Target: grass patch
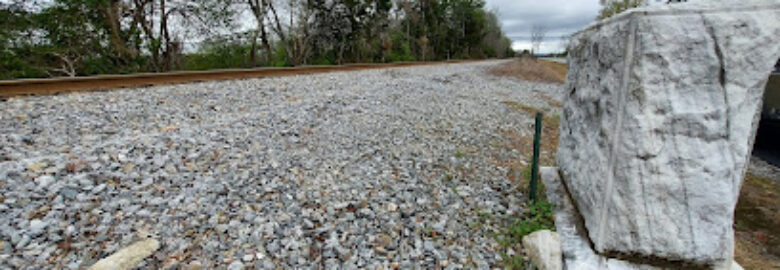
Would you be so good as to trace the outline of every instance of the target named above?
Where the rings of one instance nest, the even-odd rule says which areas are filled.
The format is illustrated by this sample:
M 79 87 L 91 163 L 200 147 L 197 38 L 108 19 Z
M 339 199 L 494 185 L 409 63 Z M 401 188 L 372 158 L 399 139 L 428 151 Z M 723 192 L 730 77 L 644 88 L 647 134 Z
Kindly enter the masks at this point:
M 511 218 L 504 227 L 502 234 L 496 236 L 497 241 L 504 249 L 501 254 L 504 267 L 508 269 L 529 269 L 531 263 L 522 253 L 511 255 L 506 254 L 506 249 L 511 247 L 514 251 L 522 251 L 522 237 L 538 230 L 555 230 L 551 204 L 546 200 L 545 188 L 542 181 L 538 178 L 536 193 L 537 200 L 528 204 L 528 211 L 520 216 Z M 505 134 L 511 139 L 511 147 L 529 155 L 526 164 L 515 163 L 510 170 L 510 180 L 519 182 L 517 191 L 529 196 L 530 190 L 530 181 L 532 173 L 531 154 L 533 150 L 533 134 L 522 135 L 510 131 Z M 559 134 L 560 116 L 552 114 L 545 114 L 542 120 L 542 130 L 540 158 L 540 166 L 554 166 Z M 543 110 L 516 102 L 506 101 L 504 104 L 522 113 L 533 115 Z M 516 171 L 520 179 L 511 175 Z
M 531 233 L 540 230 L 555 230 L 553 215 L 553 205 L 543 199 L 529 204 L 528 211 L 518 218 L 513 219 L 508 226 L 501 234 L 496 236 L 497 241 L 506 251 L 506 248 L 513 248 L 520 251 L 519 247 L 522 245 L 522 238 Z M 524 256 L 517 254 L 511 256 L 502 250 L 501 254 L 505 269 L 527 269 L 532 263 Z
M 530 57 L 524 57 L 498 66 L 490 69 L 488 72 L 493 75 L 514 77 L 523 80 L 550 83 L 564 83 L 566 78 L 567 64 L 535 59 Z
M 481 210 L 477 212 L 478 216 L 483 219 L 492 219 L 493 217 L 494 216 L 490 213 L 486 211 L 482 210 Z
M 532 164 L 530 163 L 526 166 L 525 166 L 521 172 L 521 183 L 518 188 L 518 191 L 530 197 L 531 190 L 530 189 L 530 185 L 532 174 Z M 542 181 L 541 177 L 537 177 L 537 181 L 536 192 L 535 197 L 537 201 L 542 202 L 547 202 L 546 192 L 545 191 L 545 187 Z
M 520 256 L 507 256 L 504 254 L 502 254 L 502 259 L 504 263 L 504 268 L 507 269 L 535 269 L 530 261 Z
M 735 212 L 735 260 L 746 269 L 780 269 L 780 202 L 780 184 L 773 180 L 748 173 L 745 178 Z
M 536 112 L 545 112 L 545 110 L 539 109 L 539 108 L 523 104 L 519 102 L 515 101 L 502 101 L 501 103 L 507 106 L 520 112 L 526 113 L 531 115 L 535 115 Z
M 550 106 L 558 108 L 560 108 L 564 105 L 559 101 L 554 99 L 547 95 L 543 94 L 540 94 L 541 98 L 545 100 Z
M 559 137 L 560 116 L 556 114 L 545 113 L 543 116 L 542 125 L 542 130 L 540 158 L 540 166 L 553 166 L 555 162 L 554 154 L 556 154 Z M 513 147 L 524 153 L 532 153 L 533 149 L 533 133 L 529 136 L 511 136 L 514 134 L 507 134 L 514 140 Z M 513 101 L 504 101 L 501 103 L 520 112 L 533 116 L 538 112 L 545 112 L 542 109 L 526 105 Z
M 514 223 L 507 232 L 506 237 L 512 242 L 520 242 L 523 237 L 535 231 L 542 230 L 555 230 L 552 212 L 552 204 L 546 201 L 539 200 L 531 203 L 527 212 L 524 216 L 514 222 Z
M 536 201 L 530 203 L 526 212 L 519 216 L 509 218 L 505 225 L 502 225 L 501 233 L 496 236 L 496 240 L 504 249 L 501 254 L 504 267 L 508 269 L 528 269 L 532 267 L 531 263 L 522 253 L 522 238 L 535 231 L 542 230 L 555 230 L 552 205 L 547 200 L 543 183 L 538 178 L 536 193 Z M 490 72 L 496 75 L 503 75 L 512 76 L 527 80 L 563 83 L 565 79 L 566 65 L 557 63 L 527 59 L 520 59 L 495 68 Z M 513 101 L 504 101 L 503 104 L 519 112 L 533 117 L 538 112 L 543 112 L 540 157 L 539 166 L 554 166 L 559 136 L 560 117 L 546 110 Z M 510 147 L 529 155 L 527 163 L 514 162 L 510 163 L 509 177 L 510 181 L 519 181 L 517 191 L 529 196 L 530 188 L 530 181 L 532 173 L 531 154 L 533 150 L 533 134 L 521 134 L 514 131 L 503 131 L 510 140 Z M 544 96 L 550 106 L 561 107 L 561 103 Z M 511 248 L 519 254 L 506 254 L 507 248 Z M 553 79 L 545 77 L 552 74 L 557 77 Z

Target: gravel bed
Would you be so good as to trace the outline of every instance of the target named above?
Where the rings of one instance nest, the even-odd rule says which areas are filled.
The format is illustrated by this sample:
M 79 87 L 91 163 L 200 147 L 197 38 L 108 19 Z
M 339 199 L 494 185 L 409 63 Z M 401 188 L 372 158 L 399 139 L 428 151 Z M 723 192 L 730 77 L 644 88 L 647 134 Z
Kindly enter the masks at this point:
M 753 155 L 751 157 L 748 169 L 748 172 L 755 174 L 759 176 L 767 178 L 772 180 L 779 184 L 780 184 L 780 168 L 773 165 L 759 157 Z
M 481 62 L 200 83 L 14 99 L 0 103 L 0 268 L 84 268 L 140 239 L 153 236 L 162 246 L 139 266 L 147 268 L 202 266 L 206 268 L 287 268 L 304 269 L 407 268 L 486 269 L 501 265 L 500 248 L 494 238 L 495 229 L 484 216 L 512 216 L 522 212 L 524 197 L 516 191 L 510 167 L 530 156 L 515 149 L 518 138 L 531 138 L 533 117 L 502 103 L 509 101 L 551 110 L 548 99 L 560 95 L 561 85 L 531 83 L 487 75 L 486 69 L 503 61 Z

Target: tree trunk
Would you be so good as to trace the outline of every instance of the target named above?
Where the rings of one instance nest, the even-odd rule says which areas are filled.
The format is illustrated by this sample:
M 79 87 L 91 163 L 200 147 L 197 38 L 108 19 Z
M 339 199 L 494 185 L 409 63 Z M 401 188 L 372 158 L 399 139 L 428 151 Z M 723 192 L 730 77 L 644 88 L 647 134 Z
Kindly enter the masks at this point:
M 272 60 L 272 52 L 270 43 L 268 35 L 264 25 L 264 21 L 267 14 L 267 7 L 266 0 L 247 0 L 247 4 L 249 5 L 252 12 L 255 18 L 257 27 L 256 33 L 260 34 L 261 43 L 263 48 L 265 51 L 265 63 L 270 64 Z
M 250 60 L 252 68 L 257 66 L 257 59 L 256 55 L 257 45 L 257 41 L 258 31 L 254 31 L 254 34 L 253 32 L 251 41 Z
M 168 15 L 165 7 L 166 1 L 164 0 L 160 0 L 160 12 L 161 16 L 160 25 L 160 34 L 162 45 L 165 49 L 163 52 L 163 71 L 167 71 L 171 69 L 172 59 L 171 43 L 169 35 L 167 20 Z
M 154 2 L 152 1 L 146 2 L 141 0 L 135 0 L 136 8 L 134 14 L 134 19 L 140 26 L 147 38 L 150 45 L 149 49 L 152 56 L 152 69 L 159 72 L 161 68 L 159 64 L 160 62 L 160 40 L 156 39 L 152 27 L 153 21 L 154 7 Z M 146 11 L 146 3 L 150 3 L 152 4 L 149 9 L 149 15 L 147 18 Z
M 281 22 L 271 0 L 265 0 L 272 14 L 274 19 L 274 23 L 272 28 L 279 38 L 285 49 L 288 62 L 292 65 L 291 56 L 290 44 L 288 44 L 288 40 L 283 28 L 282 29 Z
M 266 57 L 265 58 L 266 64 L 270 64 L 272 61 L 272 51 L 269 39 L 267 32 L 264 27 L 262 27 L 262 25 L 257 26 L 260 27 L 261 39 L 261 41 L 264 48 Z
M 120 0 L 112 0 L 109 6 L 107 7 L 100 8 L 100 12 L 102 12 L 105 19 L 106 29 L 109 34 L 109 40 L 116 56 L 118 58 L 122 61 L 126 60 L 126 58 L 135 56 L 133 52 L 126 47 L 125 40 L 121 36 L 120 22 L 119 17 L 119 12 Z

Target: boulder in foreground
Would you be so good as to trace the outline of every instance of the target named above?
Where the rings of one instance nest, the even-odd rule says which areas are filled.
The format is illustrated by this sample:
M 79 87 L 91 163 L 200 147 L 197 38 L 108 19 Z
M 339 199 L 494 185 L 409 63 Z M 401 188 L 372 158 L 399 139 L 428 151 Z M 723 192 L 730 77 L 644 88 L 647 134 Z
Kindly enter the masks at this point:
M 733 213 L 752 147 L 763 91 L 772 67 L 780 56 L 780 1 L 702 1 L 636 9 L 588 27 L 574 36 L 569 47 L 569 64 L 557 162 L 566 185 L 586 227 L 588 239 L 599 254 L 611 257 L 671 263 L 678 262 L 707 267 L 729 264 L 733 251 Z

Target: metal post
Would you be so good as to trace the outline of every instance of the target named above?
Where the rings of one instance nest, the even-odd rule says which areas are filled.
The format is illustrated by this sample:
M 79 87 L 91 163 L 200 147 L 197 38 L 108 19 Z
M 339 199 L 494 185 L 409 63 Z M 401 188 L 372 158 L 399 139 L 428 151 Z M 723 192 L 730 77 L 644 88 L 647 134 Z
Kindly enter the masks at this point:
M 542 121 L 543 115 L 541 112 L 537 112 L 535 119 L 535 130 L 533 146 L 532 170 L 531 174 L 530 189 L 530 195 L 529 197 L 531 201 L 534 201 L 536 196 L 536 190 L 537 184 L 538 172 L 540 149 L 540 141 L 542 126 Z

